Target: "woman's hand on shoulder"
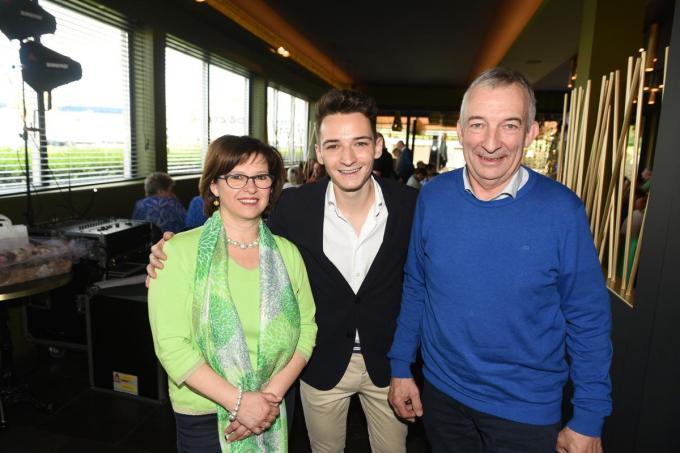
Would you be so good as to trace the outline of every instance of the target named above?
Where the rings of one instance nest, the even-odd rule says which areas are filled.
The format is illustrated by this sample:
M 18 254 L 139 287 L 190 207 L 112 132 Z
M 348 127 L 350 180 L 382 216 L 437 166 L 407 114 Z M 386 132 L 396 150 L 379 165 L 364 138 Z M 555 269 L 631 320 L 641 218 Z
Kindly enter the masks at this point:
M 282 399 L 273 393 L 259 392 L 244 392 L 242 400 L 237 416 L 239 422 L 255 434 L 260 434 L 271 426 L 279 415 L 279 405 Z

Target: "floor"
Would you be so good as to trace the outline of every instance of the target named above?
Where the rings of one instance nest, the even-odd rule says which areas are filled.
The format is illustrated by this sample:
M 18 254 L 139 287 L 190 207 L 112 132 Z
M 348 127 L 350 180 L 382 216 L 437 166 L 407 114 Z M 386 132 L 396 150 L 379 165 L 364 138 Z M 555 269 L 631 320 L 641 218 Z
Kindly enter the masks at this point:
M 171 409 L 167 403 L 161 404 L 109 392 L 94 390 L 89 387 L 87 356 L 83 351 L 66 351 L 60 358 L 58 353 L 50 355 L 46 347 L 35 347 L 15 364 L 15 382 L 27 382 L 32 393 L 37 399 L 51 404 L 50 410 L 40 408 L 29 402 L 9 402 L 4 405 L 9 428 L 0 431 L 0 453 L 93 453 L 163 453 L 175 451 L 175 432 Z M 370 452 L 366 423 L 357 399 L 353 399 L 350 408 L 346 449 L 348 453 Z M 290 441 L 290 451 L 304 453 L 310 450 L 302 412 L 297 411 Z M 411 426 L 407 443 L 407 451 L 411 453 L 428 452 L 421 425 Z

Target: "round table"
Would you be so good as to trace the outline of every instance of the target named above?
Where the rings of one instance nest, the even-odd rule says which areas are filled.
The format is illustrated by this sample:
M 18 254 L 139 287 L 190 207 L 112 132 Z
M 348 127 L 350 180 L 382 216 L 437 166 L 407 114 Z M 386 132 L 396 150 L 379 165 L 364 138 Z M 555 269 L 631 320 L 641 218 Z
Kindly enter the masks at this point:
M 71 279 L 71 273 L 59 275 L 33 280 L 3 287 L 0 287 L 0 302 L 26 297 L 42 293 L 66 285 Z
M 65 285 L 71 281 L 71 273 L 37 279 L 17 284 L 0 287 L 0 347 L 3 357 L 2 357 L 0 374 L 5 382 L 0 382 L 0 429 L 5 429 L 7 425 L 4 412 L 3 402 L 3 398 L 14 391 L 8 388 L 8 384 L 11 385 L 12 369 L 12 353 L 11 334 L 8 323 L 9 319 L 8 306 L 5 302 L 47 292 Z

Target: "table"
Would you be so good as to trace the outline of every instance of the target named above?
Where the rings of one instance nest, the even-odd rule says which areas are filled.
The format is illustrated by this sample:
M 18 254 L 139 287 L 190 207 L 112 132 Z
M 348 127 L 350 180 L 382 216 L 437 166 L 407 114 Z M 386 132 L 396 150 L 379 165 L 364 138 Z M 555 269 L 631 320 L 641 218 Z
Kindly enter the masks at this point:
M 63 286 L 70 282 L 72 277 L 70 273 L 28 281 L 18 284 L 0 287 L 0 429 L 6 428 L 7 424 L 4 413 L 3 398 L 7 395 L 15 392 L 11 389 L 12 367 L 12 349 L 11 332 L 9 326 L 9 321 L 8 302 L 19 299 L 43 293 Z
M 38 279 L 4 287 L 0 287 L 0 302 L 12 300 L 42 293 L 66 285 L 72 278 L 71 273 Z

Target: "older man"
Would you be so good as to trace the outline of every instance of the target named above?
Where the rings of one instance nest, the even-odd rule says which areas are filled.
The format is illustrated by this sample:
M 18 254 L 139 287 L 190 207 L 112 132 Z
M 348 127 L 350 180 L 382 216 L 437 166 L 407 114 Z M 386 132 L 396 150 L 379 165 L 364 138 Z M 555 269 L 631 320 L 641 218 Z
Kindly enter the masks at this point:
M 392 375 L 390 402 L 401 417 L 411 421 L 422 414 L 426 431 L 434 452 L 601 452 L 600 434 L 605 417 L 611 412 L 609 369 L 611 358 L 609 299 L 581 201 L 563 186 L 520 165 L 524 149 L 537 135 L 534 92 L 521 74 L 498 67 L 483 74 L 470 85 L 463 99 L 458 131 L 466 162 L 465 168 L 442 175 L 423 188 L 417 204 L 406 266 L 401 312 L 390 354 Z M 573 416 L 562 430 L 560 424 L 563 387 L 569 376 L 574 384 Z M 423 356 L 425 382 L 422 401 L 410 369 L 419 345 Z

